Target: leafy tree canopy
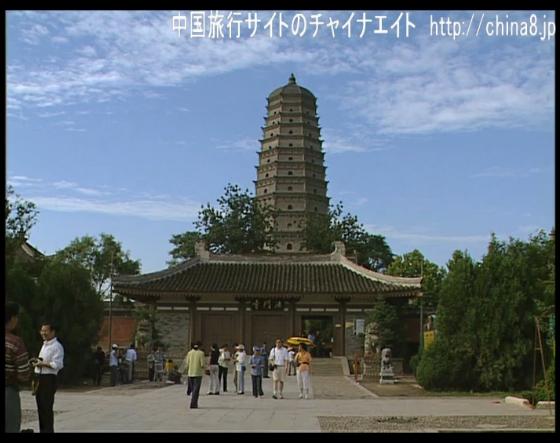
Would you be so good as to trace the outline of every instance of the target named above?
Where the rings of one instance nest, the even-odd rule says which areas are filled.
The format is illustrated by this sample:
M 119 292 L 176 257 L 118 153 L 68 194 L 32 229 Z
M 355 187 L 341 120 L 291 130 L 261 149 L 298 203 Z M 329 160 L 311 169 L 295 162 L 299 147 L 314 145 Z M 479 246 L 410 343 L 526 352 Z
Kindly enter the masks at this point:
M 355 215 L 349 213 L 343 214 L 344 210 L 341 201 L 335 207 L 331 206 L 327 215 L 323 214 L 309 214 L 303 227 L 304 240 L 303 245 L 308 251 L 319 253 L 331 253 L 334 241 L 344 241 L 348 253 L 355 254 L 358 264 L 378 272 L 384 272 L 393 260 L 393 255 L 383 236 L 368 233 Z
M 217 201 L 217 207 L 213 207 L 209 203 L 201 208 L 198 214 L 198 219 L 194 224 L 198 231 L 188 231 L 181 234 L 173 235 L 170 241 L 175 247 L 170 253 L 173 257 L 169 264 L 173 265 L 194 256 L 194 244 L 200 239 L 205 240 L 210 251 L 216 253 L 237 254 L 263 252 L 272 249 L 276 243 L 272 236 L 275 214 L 271 207 L 259 204 L 247 189 L 243 190 L 238 185 L 228 184 L 224 190 L 224 194 Z
M 419 250 L 416 249 L 410 252 L 394 258 L 387 271 L 388 274 L 396 276 L 407 277 L 423 277 L 422 286 L 424 297 L 424 302 L 427 307 L 435 309 L 438 302 L 438 296 L 441 284 L 445 274 L 445 270 L 434 263 L 427 260 Z
M 107 297 L 109 289 L 109 283 L 112 275 L 121 274 L 138 274 L 140 271 L 140 261 L 131 259 L 129 252 L 123 251 L 121 244 L 112 235 L 101 233 L 98 239 L 88 235 L 74 240 L 66 247 L 55 254 L 55 259 L 64 263 L 75 264 L 80 265 L 88 271 L 90 275 L 92 284 L 96 292 L 103 298 Z

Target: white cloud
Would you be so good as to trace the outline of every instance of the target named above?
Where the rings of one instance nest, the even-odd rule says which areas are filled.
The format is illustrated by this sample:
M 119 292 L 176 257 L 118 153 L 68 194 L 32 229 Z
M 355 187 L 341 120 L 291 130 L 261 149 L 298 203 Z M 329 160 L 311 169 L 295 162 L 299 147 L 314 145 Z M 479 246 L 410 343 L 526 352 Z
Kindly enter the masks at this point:
M 254 38 L 230 39 L 191 39 L 172 30 L 171 21 L 173 12 L 107 11 L 65 12 L 19 14 L 20 20 L 32 26 L 24 38 L 45 33 L 70 40 L 84 41 L 75 57 L 50 57 L 31 63 L 14 55 L 9 58 L 7 81 L 8 108 L 47 107 L 78 103 L 107 102 L 134 92 L 158 98 L 157 88 L 181 85 L 202 78 L 249 68 L 272 67 L 276 64 L 289 63 L 307 75 L 334 76 L 347 73 L 356 80 L 340 82 L 334 90 L 326 89 L 325 94 L 339 101 L 343 113 L 348 110 L 378 134 L 422 134 L 452 131 L 471 131 L 486 127 L 528 126 L 551 120 L 554 109 L 554 42 L 534 42 L 512 39 L 500 42 L 478 39 L 456 41 L 417 36 L 413 39 L 365 39 L 332 38 L 327 30 L 319 38 L 270 38 L 266 32 L 259 32 Z M 326 145 L 331 152 L 364 152 L 372 149 L 367 143 L 325 137 Z M 349 15 L 332 13 L 343 21 Z M 49 30 L 38 22 L 49 23 Z
M 59 181 L 52 183 L 53 186 L 58 189 L 63 189 L 74 188 L 78 186 L 76 183 L 72 182 L 65 181 L 63 180 L 64 181 Z
M 505 178 L 517 178 L 528 177 L 531 175 L 538 174 L 543 171 L 539 168 L 531 168 L 525 171 L 521 170 L 517 170 L 500 166 L 492 166 L 478 173 L 470 175 L 474 178 L 482 177 Z
M 368 149 L 360 143 L 338 134 L 327 131 L 323 131 L 323 136 L 324 141 L 323 146 L 324 151 L 329 154 L 339 154 L 349 152 L 366 152 Z
M 69 40 L 65 37 L 59 36 L 55 36 L 51 38 L 51 42 L 59 44 L 68 43 Z
M 98 186 L 104 190 L 86 187 L 72 181 L 62 180 L 51 182 L 25 176 L 13 176 L 8 178 L 8 183 L 13 185 L 16 190 L 22 187 L 26 188 L 24 198 L 37 204 L 40 209 L 65 212 L 77 212 L 100 213 L 118 216 L 124 215 L 154 220 L 191 221 L 195 219 L 200 208 L 200 203 L 184 198 L 175 198 L 169 195 L 146 192 L 136 195 L 132 194 L 125 188 L 115 188 L 105 185 Z
M 375 234 L 380 234 L 390 239 L 410 240 L 420 244 L 458 243 L 456 244 L 471 243 L 475 243 L 475 244 L 488 242 L 490 238 L 490 234 L 484 235 L 439 235 L 410 232 L 404 232 L 391 226 L 387 226 L 383 227 L 370 224 L 364 224 L 364 226 L 368 232 Z
M 224 150 L 241 151 L 246 151 L 255 152 L 259 151 L 261 147 L 257 137 L 253 138 L 249 137 L 244 137 L 244 138 L 228 142 L 224 142 L 217 145 L 216 149 Z
M 506 44 L 496 48 L 486 48 L 458 41 L 419 38 L 410 42 L 398 42 L 391 48 L 376 48 L 376 59 L 379 63 L 369 66 L 362 64 L 363 71 L 372 73 L 366 80 L 357 80 L 350 83 L 341 96 L 344 107 L 356 111 L 383 134 L 415 134 L 454 131 L 469 131 L 487 127 L 502 127 L 527 126 L 551 118 L 554 107 L 554 59 L 549 46 L 540 53 L 531 50 L 525 45 L 511 46 Z
M 44 26 L 40 24 L 34 24 L 26 29 L 21 29 L 22 39 L 23 41 L 31 45 L 38 45 L 41 41 L 45 39 L 45 36 L 49 34 L 49 30 Z
M 166 201 L 145 199 L 143 200 L 129 200 L 113 201 L 91 200 L 81 198 L 58 196 L 53 197 L 47 196 L 28 196 L 27 199 L 33 202 L 41 209 L 64 212 L 78 212 L 99 213 L 118 216 L 127 216 L 138 217 L 153 220 L 186 221 L 193 221 L 196 217 L 201 204 L 186 200 Z

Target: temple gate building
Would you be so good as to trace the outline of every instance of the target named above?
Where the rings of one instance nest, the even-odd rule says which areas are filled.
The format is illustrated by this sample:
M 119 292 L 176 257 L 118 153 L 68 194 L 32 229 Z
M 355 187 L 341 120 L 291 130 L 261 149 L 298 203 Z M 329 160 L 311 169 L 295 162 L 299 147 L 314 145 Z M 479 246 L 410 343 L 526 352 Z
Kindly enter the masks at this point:
M 374 272 L 347 259 L 343 242 L 336 242 L 331 254 L 312 254 L 302 249 L 302 224 L 307 213 L 327 214 L 329 203 L 322 145 L 314 95 L 298 85 L 292 73 L 287 85 L 273 91 L 269 96 L 257 171 L 256 198 L 260 203 L 272 205 L 278 212 L 274 233 L 278 242 L 277 250 L 262 254 L 212 254 L 203 242 L 196 243 L 195 257 L 173 267 L 157 272 L 134 276 L 119 276 L 114 279 L 114 291 L 157 310 L 157 328 L 160 338 L 173 358 L 182 358 L 193 340 L 201 340 L 207 349 L 212 343 L 223 344 L 243 343 L 246 347 L 266 343 L 270 347 L 277 338 L 285 338 L 312 331 L 320 331 L 318 341 L 326 355 L 351 355 L 362 343 L 363 321 L 378 299 L 385 299 L 394 304 L 406 305 L 410 299 L 421 296 L 421 279 L 396 277 Z M 408 342 L 418 346 L 419 320 L 412 317 L 402 319 L 406 324 Z

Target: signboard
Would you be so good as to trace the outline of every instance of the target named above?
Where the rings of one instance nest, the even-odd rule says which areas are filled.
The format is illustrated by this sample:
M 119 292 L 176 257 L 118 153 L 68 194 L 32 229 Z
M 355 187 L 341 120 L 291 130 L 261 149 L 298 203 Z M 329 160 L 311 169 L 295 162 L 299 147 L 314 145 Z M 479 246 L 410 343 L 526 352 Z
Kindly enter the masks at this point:
M 356 319 L 355 321 L 354 330 L 354 334 L 356 335 L 365 333 L 365 319 Z
M 424 350 L 425 350 L 430 346 L 432 345 L 435 339 L 435 331 L 431 330 L 433 331 L 425 331 L 424 334 Z

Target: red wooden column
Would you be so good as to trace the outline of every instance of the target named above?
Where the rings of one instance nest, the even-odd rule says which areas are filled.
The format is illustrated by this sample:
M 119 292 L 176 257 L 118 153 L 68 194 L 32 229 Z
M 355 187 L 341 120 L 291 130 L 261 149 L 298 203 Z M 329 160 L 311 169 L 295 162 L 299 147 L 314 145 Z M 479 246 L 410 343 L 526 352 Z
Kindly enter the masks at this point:
M 293 336 L 297 336 L 300 334 L 299 333 L 296 329 L 296 303 L 300 300 L 300 296 L 296 298 L 292 298 L 288 300 L 289 304 L 289 308 L 290 326 L 291 330 L 290 335 Z
M 239 319 L 239 328 L 238 333 L 239 339 L 239 343 L 248 346 L 245 342 L 245 336 L 246 314 L 246 299 L 239 297 L 235 299 L 239 304 L 239 310 L 240 314 Z
M 346 356 L 346 342 L 345 344 L 346 336 L 346 306 L 348 302 L 352 299 L 348 296 L 338 296 L 334 298 L 339 304 L 339 308 L 342 325 L 342 329 L 341 333 L 342 339 L 341 348 L 342 352 L 342 356 Z
M 196 330 L 197 315 L 196 304 L 199 299 L 200 301 L 200 296 L 185 296 L 185 298 L 189 303 L 189 317 L 190 315 L 189 321 L 189 341 L 186 348 L 191 349 L 191 343 L 195 340 L 200 340 L 201 338 L 195 336 L 197 329 Z

